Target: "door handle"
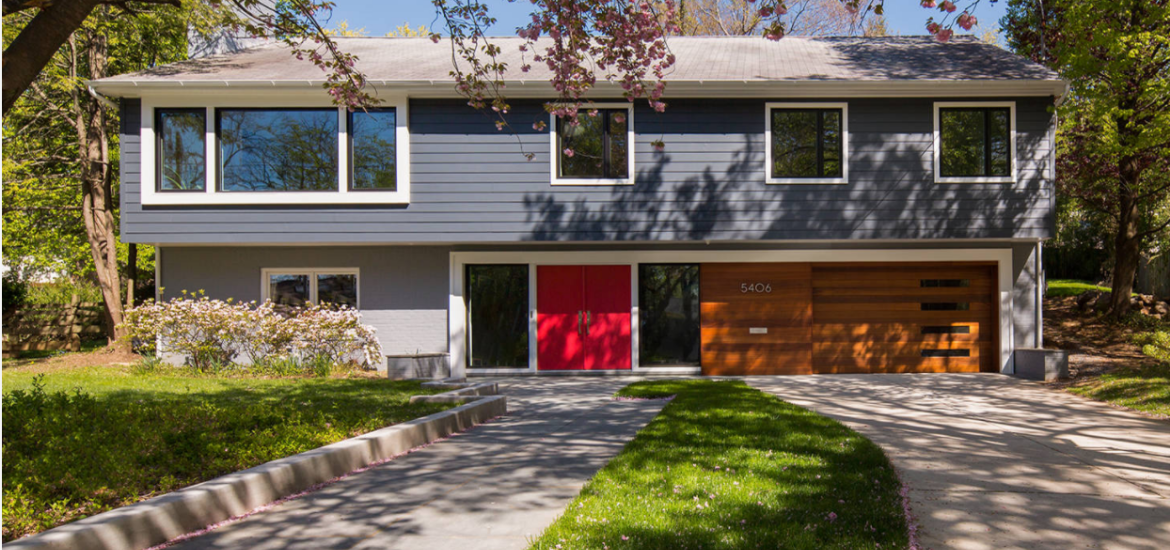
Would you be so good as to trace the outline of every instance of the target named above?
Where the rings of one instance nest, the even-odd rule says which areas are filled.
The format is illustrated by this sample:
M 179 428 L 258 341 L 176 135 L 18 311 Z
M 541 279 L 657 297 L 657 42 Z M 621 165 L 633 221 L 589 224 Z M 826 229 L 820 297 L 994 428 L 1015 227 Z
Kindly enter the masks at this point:
M 576 328 L 579 335 L 582 334 L 582 317 L 583 313 L 580 309 L 578 312 L 577 320 L 577 324 Z
M 586 311 L 586 317 L 585 334 L 589 336 L 591 324 L 591 311 Z

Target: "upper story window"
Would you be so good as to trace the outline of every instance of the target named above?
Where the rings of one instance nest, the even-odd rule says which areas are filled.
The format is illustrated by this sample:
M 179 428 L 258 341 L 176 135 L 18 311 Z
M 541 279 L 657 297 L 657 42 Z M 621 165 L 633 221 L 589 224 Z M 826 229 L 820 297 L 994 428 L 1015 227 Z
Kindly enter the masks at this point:
M 766 111 L 766 156 L 767 182 L 778 184 L 842 184 L 848 182 L 848 141 L 847 104 L 803 103 L 768 103 Z
M 632 184 L 633 160 L 631 148 L 633 141 L 633 110 L 629 105 L 615 106 L 604 105 L 591 109 L 582 109 L 573 121 L 554 116 L 553 151 L 553 183 L 565 185 L 612 184 Z
M 177 93 L 153 95 L 142 99 L 142 181 L 155 183 L 141 186 L 142 205 L 251 205 L 408 204 L 410 200 L 410 147 L 407 98 L 395 93 L 384 98 L 383 106 L 353 113 L 335 106 L 317 90 L 296 92 L 264 93 L 241 92 L 204 96 Z
M 396 149 L 396 109 L 371 109 L 364 111 L 355 111 L 349 114 L 350 158 L 350 190 L 395 190 L 397 186 Z
M 336 109 L 216 109 L 220 167 L 220 190 L 226 192 L 249 191 L 335 191 L 338 187 L 338 118 Z
M 204 191 L 206 183 L 206 113 L 204 109 L 159 109 L 156 113 L 155 126 L 157 130 L 157 150 L 156 161 L 158 166 L 157 189 L 161 192 L 184 191 Z
M 1014 160 L 1015 140 L 1014 102 L 989 102 L 985 103 L 935 103 L 935 130 L 934 149 L 936 182 L 1008 183 L 1014 181 Z

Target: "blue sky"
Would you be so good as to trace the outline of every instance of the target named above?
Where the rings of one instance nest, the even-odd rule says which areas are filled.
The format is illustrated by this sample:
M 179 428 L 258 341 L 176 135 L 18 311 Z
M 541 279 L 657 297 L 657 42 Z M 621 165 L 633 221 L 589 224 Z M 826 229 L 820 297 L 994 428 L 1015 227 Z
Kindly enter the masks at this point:
M 435 19 L 435 10 L 430 0 L 335 0 L 337 5 L 332 16 L 331 26 L 336 26 L 337 22 L 346 20 L 351 28 L 364 28 L 371 36 L 380 36 L 400 25 L 408 22 L 415 27 L 424 24 L 430 26 Z M 918 0 L 885 0 L 885 10 L 892 34 L 912 35 L 923 34 L 926 21 L 935 12 L 921 8 Z M 491 13 L 499 20 L 491 34 L 502 36 L 512 36 L 517 26 L 526 23 L 532 6 L 527 0 L 508 1 L 504 0 L 487 0 Z M 985 28 L 996 28 L 1006 9 L 1006 0 L 993 4 L 988 0 L 981 0 L 975 12 Z M 967 6 L 969 1 L 960 1 L 959 6 Z M 956 33 L 964 33 L 956 27 Z

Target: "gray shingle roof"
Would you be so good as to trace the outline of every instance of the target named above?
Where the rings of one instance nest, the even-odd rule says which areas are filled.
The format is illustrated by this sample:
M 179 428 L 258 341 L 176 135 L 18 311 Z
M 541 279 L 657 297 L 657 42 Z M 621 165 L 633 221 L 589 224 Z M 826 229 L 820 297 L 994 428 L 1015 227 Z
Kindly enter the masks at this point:
M 758 37 L 670 37 L 667 42 L 678 61 L 664 80 L 671 81 L 892 81 L 907 82 L 939 80 L 964 81 L 1060 80 L 1056 74 L 1044 67 L 995 46 L 984 44 L 970 37 L 958 37 L 945 45 L 929 37 L 849 38 L 810 38 L 788 37 L 775 42 Z M 306 61 L 295 61 L 283 45 L 271 44 L 233 54 L 184 61 L 140 72 L 112 77 L 98 82 L 222 81 L 323 81 L 322 71 Z M 340 48 L 359 57 L 358 67 L 372 82 L 449 81 L 452 59 L 451 45 L 447 39 L 436 44 L 425 38 L 337 38 Z M 533 63 L 531 72 L 521 72 L 520 38 L 492 38 L 503 50 L 502 58 L 509 66 L 506 81 L 547 81 L 551 74 L 543 63 Z

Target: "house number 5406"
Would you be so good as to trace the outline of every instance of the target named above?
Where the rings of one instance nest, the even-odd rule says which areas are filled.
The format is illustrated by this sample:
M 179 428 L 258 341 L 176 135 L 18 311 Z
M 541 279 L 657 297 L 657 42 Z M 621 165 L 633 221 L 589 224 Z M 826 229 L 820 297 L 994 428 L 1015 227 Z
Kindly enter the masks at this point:
M 772 287 L 770 283 L 741 283 L 741 293 L 772 293 Z

